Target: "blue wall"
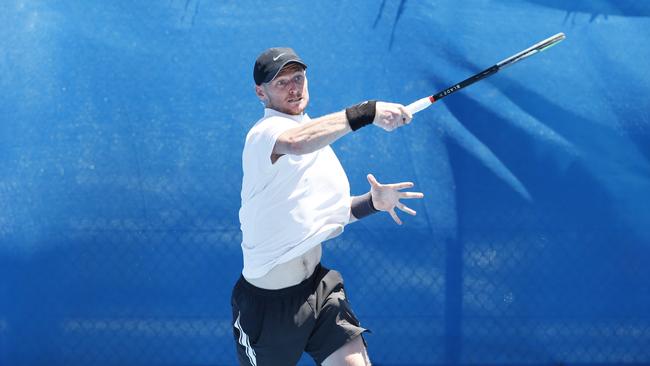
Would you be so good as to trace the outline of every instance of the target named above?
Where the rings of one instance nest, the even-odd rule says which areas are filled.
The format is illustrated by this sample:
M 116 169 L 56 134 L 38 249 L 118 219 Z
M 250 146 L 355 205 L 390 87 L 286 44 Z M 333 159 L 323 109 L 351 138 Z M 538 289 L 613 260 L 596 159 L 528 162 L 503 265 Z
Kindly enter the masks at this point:
M 326 244 L 324 263 L 341 271 L 357 314 L 374 333 L 368 336 L 370 355 L 376 365 L 472 364 L 650 364 L 650 98 L 650 18 L 650 2 L 626 0 L 568 2 L 559 0 L 497 1 L 210 1 L 192 0 L 138 1 L 6 1 L 0 2 L 0 276 L 0 365 L 227 365 L 235 363 L 228 297 L 241 268 L 239 222 L 240 156 L 246 131 L 263 111 L 253 92 L 252 64 L 259 51 L 271 46 L 290 45 L 307 61 L 312 101 L 308 113 L 316 117 L 368 98 L 408 103 L 460 80 L 560 30 L 568 35 L 562 44 L 456 94 L 417 115 L 412 125 L 389 134 L 372 127 L 348 136 L 333 145 L 348 174 L 354 195 L 368 190 L 365 174 L 372 172 L 382 182 L 413 180 L 427 198 L 412 204 L 419 214 L 398 227 L 384 214 L 350 225 L 342 236 Z

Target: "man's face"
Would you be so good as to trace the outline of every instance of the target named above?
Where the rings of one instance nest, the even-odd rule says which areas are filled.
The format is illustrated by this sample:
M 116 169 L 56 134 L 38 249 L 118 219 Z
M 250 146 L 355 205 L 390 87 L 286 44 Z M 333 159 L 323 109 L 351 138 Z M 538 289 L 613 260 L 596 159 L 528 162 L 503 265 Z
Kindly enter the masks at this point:
M 256 86 L 256 92 L 259 98 L 264 102 L 267 107 L 289 115 L 299 115 L 304 112 L 309 102 L 308 83 L 306 77 L 305 70 L 300 67 L 285 67 L 273 80 L 260 86 Z

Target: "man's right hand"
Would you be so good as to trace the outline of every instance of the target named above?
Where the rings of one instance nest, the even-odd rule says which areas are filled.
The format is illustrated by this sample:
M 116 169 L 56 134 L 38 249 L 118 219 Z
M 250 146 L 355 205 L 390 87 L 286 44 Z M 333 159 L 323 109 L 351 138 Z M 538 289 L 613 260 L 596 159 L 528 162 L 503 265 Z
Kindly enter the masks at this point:
M 387 131 L 392 131 L 404 125 L 409 124 L 412 119 L 412 115 L 403 105 L 394 103 L 381 102 L 377 101 L 375 109 L 375 117 L 373 124 Z

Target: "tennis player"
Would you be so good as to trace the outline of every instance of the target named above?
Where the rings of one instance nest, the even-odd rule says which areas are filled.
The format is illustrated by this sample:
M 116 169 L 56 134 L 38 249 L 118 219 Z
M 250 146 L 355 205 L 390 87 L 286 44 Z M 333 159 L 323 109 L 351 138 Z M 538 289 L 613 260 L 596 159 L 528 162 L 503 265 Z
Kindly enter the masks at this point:
M 290 48 L 271 48 L 260 54 L 254 65 L 255 93 L 265 106 L 264 115 L 247 133 L 242 160 L 244 171 L 239 214 L 242 232 L 243 268 L 242 275 L 235 285 L 232 293 L 233 329 L 239 363 L 243 365 L 296 365 L 303 352 L 308 352 L 318 365 L 370 365 L 362 333 L 366 331 L 352 311 L 339 273 L 320 264 L 322 250 L 321 243 L 342 233 L 345 225 L 380 211 L 388 212 L 397 224 L 402 224 L 394 208 L 412 215 L 417 213 L 402 203 L 399 199 L 422 198 L 422 193 L 400 191 L 412 187 L 414 183 L 381 184 L 369 173 L 370 192 L 351 198 L 348 179 L 330 144 L 349 133 L 371 124 L 390 132 L 409 123 L 413 117 L 402 105 L 375 101 L 367 101 L 338 112 L 314 119 L 305 114 L 309 99 L 305 62 Z

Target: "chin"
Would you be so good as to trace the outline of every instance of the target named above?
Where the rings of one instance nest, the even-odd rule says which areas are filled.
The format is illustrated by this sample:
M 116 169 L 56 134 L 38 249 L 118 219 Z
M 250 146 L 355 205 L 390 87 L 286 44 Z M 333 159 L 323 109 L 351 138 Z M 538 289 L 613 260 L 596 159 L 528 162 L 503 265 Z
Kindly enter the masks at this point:
M 306 109 L 309 101 L 308 102 L 308 99 L 301 101 L 301 102 L 299 106 L 299 113 L 303 113 Z

